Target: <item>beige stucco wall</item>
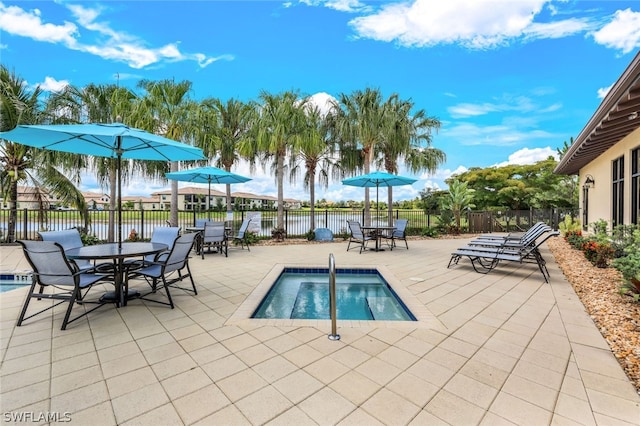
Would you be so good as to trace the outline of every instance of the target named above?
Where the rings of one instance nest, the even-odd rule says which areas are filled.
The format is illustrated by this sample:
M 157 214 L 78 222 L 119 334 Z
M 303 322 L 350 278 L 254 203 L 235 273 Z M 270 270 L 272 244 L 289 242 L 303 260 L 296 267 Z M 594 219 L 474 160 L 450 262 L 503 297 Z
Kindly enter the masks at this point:
M 629 225 L 631 215 L 630 210 L 631 188 L 631 150 L 640 147 L 640 128 L 639 128 L 581 169 L 579 182 L 580 194 L 580 221 L 583 217 L 583 193 L 582 188 L 588 174 L 594 177 L 595 183 L 589 190 L 588 219 L 588 225 L 602 219 L 606 220 L 610 230 L 612 225 L 612 189 L 611 185 L 612 177 L 612 161 L 624 155 L 624 195 L 625 199 L 624 218 L 624 223 Z

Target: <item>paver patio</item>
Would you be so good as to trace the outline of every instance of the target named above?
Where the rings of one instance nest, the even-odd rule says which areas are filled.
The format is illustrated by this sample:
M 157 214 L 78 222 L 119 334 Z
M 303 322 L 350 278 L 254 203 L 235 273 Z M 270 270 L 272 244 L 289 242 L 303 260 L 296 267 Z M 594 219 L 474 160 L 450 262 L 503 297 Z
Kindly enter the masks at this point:
M 640 398 L 545 246 L 543 253 L 552 278 L 547 285 L 536 265 L 503 264 L 487 275 L 476 274 L 467 260 L 447 270 L 450 253 L 467 240 L 409 240 L 409 249 L 378 252 L 346 251 L 347 242 L 251 247 L 251 251 L 231 248 L 227 257 L 212 254 L 190 259 L 199 295 L 173 291 L 176 309 L 134 299 L 125 309 L 106 306 L 60 330 L 62 308 L 34 318 L 17 328 L 15 324 L 27 289 L 0 293 L 0 412 L 5 425 L 22 415 L 23 423 L 34 424 L 29 417 L 56 416 L 73 424 L 235 425 L 252 424 L 481 425 L 498 424 L 535 425 L 640 425 Z M 327 266 L 330 253 L 334 254 L 337 267 L 377 266 L 420 321 L 410 322 L 338 321 L 339 341 L 329 341 L 330 322 L 319 320 L 254 320 L 247 318 L 279 266 Z M 28 270 L 19 246 L 0 246 L 1 271 Z

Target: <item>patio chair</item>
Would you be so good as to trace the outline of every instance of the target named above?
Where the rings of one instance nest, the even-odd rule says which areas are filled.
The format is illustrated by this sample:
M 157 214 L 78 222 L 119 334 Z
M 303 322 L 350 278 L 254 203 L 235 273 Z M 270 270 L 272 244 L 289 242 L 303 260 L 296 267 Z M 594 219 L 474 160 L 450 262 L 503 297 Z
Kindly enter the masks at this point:
M 38 233 L 43 241 L 56 242 L 62 246 L 65 252 L 71 249 L 82 247 L 83 243 L 79 231 L 76 229 L 67 229 L 69 230 L 51 231 L 43 231 Z M 81 271 L 88 271 L 95 268 L 95 266 L 91 261 L 84 259 L 79 259 L 74 261 Z
M 213 220 L 209 219 L 195 219 L 195 227 L 200 228 L 204 228 L 205 224 L 209 223 L 213 223 Z
M 406 237 L 406 228 L 408 223 L 408 219 L 397 219 L 395 225 L 396 229 L 388 235 L 385 235 L 385 238 L 391 240 L 390 245 L 391 251 L 396 245 L 396 240 L 403 240 L 408 251 L 408 245 Z
M 530 228 L 524 232 L 513 232 L 506 234 L 481 234 L 475 239 L 480 240 L 494 240 L 498 241 L 511 240 L 518 240 L 524 238 L 529 234 L 533 232 L 537 232 L 538 229 L 544 227 L 548 227 L 547 223 L 541 222 L 537 222 Z
M 190 291 L 197 295 L 197 290 L 190 269 L 188 261 L 190 252 L 193 246 L 197 233 L 186 233 L 177 238 L 168 254 L 164 252 L 157 255 L 155 260 L 147 264 L 141 268 L 128 273 L 125 285 L 125 291 L 128 291 L 129 283 L 130 280 L 143 279 L 150 285 L 151 290 L 146 293 L 141 294 L 139 298 L 145 300 L 170 306 L 173 310 L 174 304 L 170 292 L 169 287 L 173 287 L 186 291 Z M 164 288 L 168 302 L 153 299 L 146 297 Z M 191 288 L 181 287 L 177 285 L 188 277 L 191 283 Z M 186 269 L 186 273 L 182 272 Z
M 350 246 L 352 242 L 357 244 L 360 249 L 360 254 L 364 248 L 365 249 L 369 241 L 374 241 L 375 239 L 370 235 L 364 233 L 359 222 L 355 221 L 347 221 L 350 232 L 350 238 L 348 244 L 347 251 L 350 251 Z
M 178 237 L 180 232 L 181 227 L 171 227 L 164 226 L 162 227 L 154 227 L 150 241 L 152 243 L 160 243 L 168 246 L 166 254 L 171 250 L 175 241 Z M 140 267 L 156 260 L 156 255 L 148 255 L 141 259 L 129 259 L 124 262 L 129 268 Z
M 543 223 L 541 225 L 537 225 L 518 238 L 515 236 L 504 236 L 502 239 L 498 238 L 478 238 L 474 239 L 469 242 L 469 246 L 479 246 L 498 247 L 503 246 L 511 248 L 522 248 L 528 246 L 535 245 L 537 239 L 546 233 L 552 231 L 551 227 Z
M 62 322 L 61 330 L 65 330 L 67 325 L 97 309 L 105 303 L 101 299 L 87 301 L 85 297 L 93 285 L 102 282 L 106 282 L 111 279 L 106 275 L 82 272 L 74 261 L 69 261 L 65 255 L 63 245 L 52 241 L 40 241 L 20 240 L 25 257 L 33 269 L 32 282 L 16 326 L 21 326 L 24 321 L 66 302 L 67 306 L 66 312 Z M 39 300 L 43 299 L 58 300 L 53 304 L 47 304 L 47 307 L 35 313 L 26 316 L 30 301 L 34 298 Z M 76 303 L 84 306 L 93 304 L 97 305 L 71 319 L 72 309 Z M 51 292 L 45 293 L 45 289 L 50 289 Z
M 200 246 L 200 253 L 203 260 L 204 258 L 204 250 L 206 246 L 210 252 L 213 246 L 220 254 L 224 253 L 226 258 L 228 255 L 228 239 L 226 233 L 224 222 L 214 222 L 205 224 Z
M 249 252 L 250 250 L 248 236 L 248 228 L 252 219 L 247 217 L 243 221 L 239 229 L 237 234 L 233 238 L 233 242 L 237 244 L 239 242 L 243 250 L 245 245 L 245 243 Z
M 462 257 L 467 257 L 471 261 L 473 268 L 476 272 L 486 274 L 496 268 L 501 261 L 509 261 L 521 263 L 536 263 L 546 282 L 548 283 L 550 278 L 549 273 L 546 267 L 546 262 L 539 251 L 539 247 L 549 238 L 559 235 L 560 231 L 553 231 L 548 234 L 540 241 L 532 245 L 528 245 L 520 247 L 513 247 L 506 244 L 497 247 L 483 246 L 466 246 L 455 250 L 452 254 L 447 268 L 457 264 Z

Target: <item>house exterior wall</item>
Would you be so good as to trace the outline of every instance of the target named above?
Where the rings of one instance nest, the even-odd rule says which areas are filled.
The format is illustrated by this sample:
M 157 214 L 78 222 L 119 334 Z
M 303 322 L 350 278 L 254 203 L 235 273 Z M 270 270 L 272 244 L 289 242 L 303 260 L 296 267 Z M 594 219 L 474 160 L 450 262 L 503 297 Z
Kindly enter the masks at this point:
M 613 189 L 612 185 L 613 177 L 612 166 L 614 160 L 624 156 L 624 182 L 623 195 L 624 199 L 623 224 L 631 224 L 631 188 L 631 154 L 632 150 L 640 148 L 640 129 L 637 129 L 580 170 L 579 182 L 580 186 L 579 203 L 582 223 L 583 227 L 602 219 L 608 222 L 608 229 L 612 229 L 613 219 Z M 596 182 L 588 190 L 588 224 L 583 223 L 584 205 L 584 185 L 587 175 L 591 175 Z

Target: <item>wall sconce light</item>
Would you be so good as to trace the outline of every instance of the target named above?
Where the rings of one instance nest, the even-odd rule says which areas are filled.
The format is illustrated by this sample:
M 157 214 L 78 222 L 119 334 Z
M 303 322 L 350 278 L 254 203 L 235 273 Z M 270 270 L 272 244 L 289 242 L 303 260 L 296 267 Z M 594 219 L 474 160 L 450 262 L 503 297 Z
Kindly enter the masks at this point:
M 586 178 L 583 186 L 589 188 L 595 186 L 595 182 L 594 177 L 587 173 Z

